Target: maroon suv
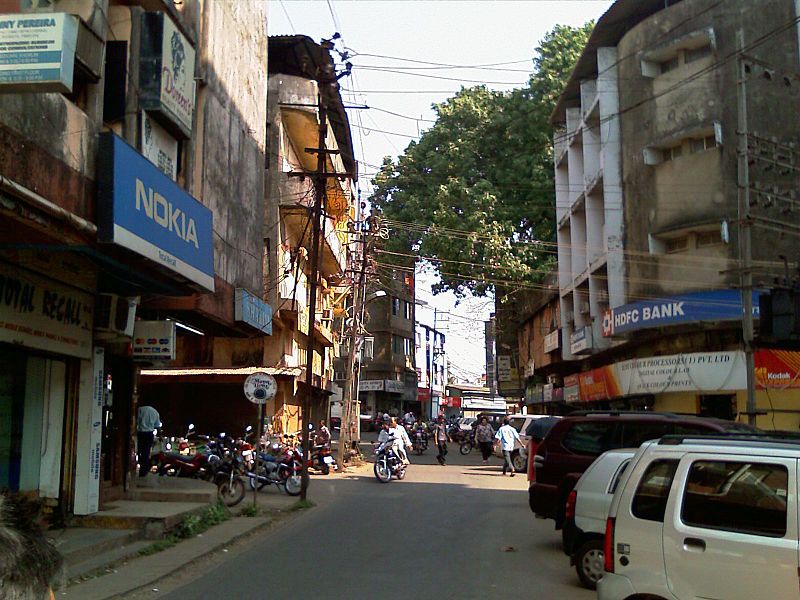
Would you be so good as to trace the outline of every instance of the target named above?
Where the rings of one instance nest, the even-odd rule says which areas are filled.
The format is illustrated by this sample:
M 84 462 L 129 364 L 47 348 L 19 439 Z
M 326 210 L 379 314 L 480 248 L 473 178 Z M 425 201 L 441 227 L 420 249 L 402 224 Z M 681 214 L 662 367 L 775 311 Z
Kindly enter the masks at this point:
M 610 449 L 623 447 L 636 448 L 646 441 L 659 438 L 668 434 L 706 434 L 751 433 L 757 430 L 745 424 L 718 419 L 678 415 L 669 413 L 622 412 L 576 412 L 556 423 L 538 447 L 534 459 L 534 471 L 529 488 L 529 502 L 531 510 L 539 517 L 555 519 L 557 530 L 563 525 L 566 499 L 583 472 L 590 466 L 597 456 Z

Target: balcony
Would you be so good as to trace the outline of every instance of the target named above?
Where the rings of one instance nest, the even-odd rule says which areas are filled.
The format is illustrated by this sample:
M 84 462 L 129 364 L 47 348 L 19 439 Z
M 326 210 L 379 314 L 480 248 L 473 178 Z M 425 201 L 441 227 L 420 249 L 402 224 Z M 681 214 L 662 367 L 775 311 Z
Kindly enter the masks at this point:
M 325 234 L 323 243 L 321 247 L 321 255 L 320 270 L 323 275 L 342 274 L 346 268 L 346 249 L 340 238 L 340 231 L 336 230 L 333 220 L 325 218 L 324 226 Z M 310 251 L 311 245 L 311 226 L 308 222 L 310 210 L 304 206 L 291 205 L 293 206 L 281 205 L 281 217 L 285 224 L 287 229 L 295 240 L 300 240 L 302 235 L 302 245 Z

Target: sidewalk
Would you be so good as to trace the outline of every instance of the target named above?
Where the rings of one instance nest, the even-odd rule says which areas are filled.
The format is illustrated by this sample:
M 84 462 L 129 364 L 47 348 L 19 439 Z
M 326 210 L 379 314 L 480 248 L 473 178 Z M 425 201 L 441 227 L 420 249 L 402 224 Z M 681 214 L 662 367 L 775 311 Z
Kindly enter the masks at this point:
M 271 524 L 279 521 L 300 498 L 287 495 L 280 487 L 269 485 L 256 494 L 259 517 L 236 516 L 192 538 L 180 541 L 174 546 L 147 556 L 133 556 L 129 553 L 119 558 L 120 563 L 106 567 L 101 564 L 96 566 L 101 570 L 96 578 L 74 584 L 55 593 L 57 598 L 73 598 L 77 600 L 105 600 L 127 594 L 141 588 L 156 588 L 159 580 L 180 571 L 200 559 L 225 551 L 227 547 L 250 535 L 267 529 Z M 327 476 L 313 475 L 311 486 L 333 483 L 339 478 L 351 476 L 360 469 L 350 468 L 347 474 L 338 473 Z M 235 515 L 253 505 L 253 492 L 249 488 L 243 501 L 232 509 Z M 136 541 L 135 554 L 153 543 Z

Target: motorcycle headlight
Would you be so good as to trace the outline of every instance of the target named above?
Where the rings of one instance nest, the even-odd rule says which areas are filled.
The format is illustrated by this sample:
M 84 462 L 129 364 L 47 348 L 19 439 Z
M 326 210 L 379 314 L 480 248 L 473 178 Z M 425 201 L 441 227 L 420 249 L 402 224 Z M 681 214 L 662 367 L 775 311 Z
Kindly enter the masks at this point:
M 167 450 L 171 450 L 172 448 L 172 444 L 167 442 L 166 447 Z

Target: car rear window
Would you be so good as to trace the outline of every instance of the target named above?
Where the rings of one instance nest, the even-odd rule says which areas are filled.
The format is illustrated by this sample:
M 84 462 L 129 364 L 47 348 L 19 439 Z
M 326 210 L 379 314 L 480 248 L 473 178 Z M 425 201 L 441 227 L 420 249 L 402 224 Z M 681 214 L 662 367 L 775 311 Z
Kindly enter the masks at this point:
M 652 521 L 663 522 L 669 493 L 678 464 L 678 460 L 655 460 L 647 468 L 640 481 L 632 502 L 632 513 L 636 518 Z
M 690 526 L 773 537 L 782 537 L 786 534 L 788 485 L 788 472 L 785 466 L 778 464 L 729 461 L 696 461 L 691 466 L 685 487 L 681 515 L 682 521 Z
M 565 436 L 562 445 L 570 451 L 579 454 L 597 456 L 610 449 L 620 447 L 619 443 L 615 440 L 616 423 L 611 421 L 589 421 L 583 422 L 579 421 L 572 424 Z
M 624 422 L 622 425 L 622 447 L 638 448 L 642 443 L 650 440 L 659 439 L 663 436 L 671 432 L 672 427 L 670 422 Z

